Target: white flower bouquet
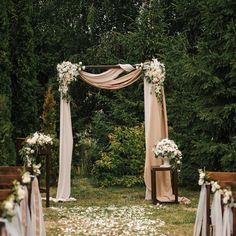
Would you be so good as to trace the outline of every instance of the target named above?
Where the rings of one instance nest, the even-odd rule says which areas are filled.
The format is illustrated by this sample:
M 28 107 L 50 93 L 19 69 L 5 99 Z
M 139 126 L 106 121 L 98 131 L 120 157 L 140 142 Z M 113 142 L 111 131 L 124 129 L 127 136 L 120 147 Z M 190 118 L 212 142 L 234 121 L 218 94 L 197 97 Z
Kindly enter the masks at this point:
M 26 139 L 26 143 L 32 146 L 33 145 L 37 145 L 41 146 L 49 144 L 52 145 L 53 143 L 52 137 L 49 135 L 45 135 L 44 133 L 36 132 L 35 132 L 32 137 L 30 137 Z
M 160 63 L 157 59 L 153 59 L 152 61 L 146 62 L 143 64 L 144 76 L 147 80 L 147 81 L 153 85 L 153 88 L 156 95 L 159 101 L 162 102 L 162 87 L 164 86 L 165 74 L 165 68 L 164 64 Z
M 26 192 L 25 185 L 29 184 L 31 180 L 31 177 L 30 172 L 26 171 L 23 171 L 22 173 L 21 180 L 20 182 L 16 180 L 13 181 L 13 185 L 12 192 L 8 197 L 6 200 L 4 200 L 0 206 L 1 217 L 10 221 L 15 214 L 15 210 L 14 209 L 16 204 L 20 204 L 20 203 L 26 196 Z
M 153 152 L 156 158 L 157 157 L 167 158 L 170 160 L 170 164 L 171 164 L 173 168 L 177 169 L 178 173 L 180 170 L 181 162 L 182 158 L 182 154 L 178 147 L 173 140 L 167 139 L 168 138 L 164 139 L 163 139 L 154 146 L 153 151 Z
M 64 100 L 64 98 L 68 100 L 69 100 L 69 96 L 68 93 L 69 89 L 69 85 L 74 81 L 76 81 L 79 74 L 79 71 L 86 69 L 84 68 L 86 67 L 82 66 L 82 62 L 80 62 L 77 64 L 72 64 L 72 63 L 68 61 L 65 61 L 60 64 L 57 65 L 58 76 L 59 86 L 59 90 L 62 94 Z
M 20 151 L 20 154 L 24 161 L 27 166 L 32 166 L 32 164 L 35 164 L 36 160 L 36 155 L 37 157 L 40 147 L 41 149 L 48 145 L 53 145 L 53 138 L 49 135 L 39 132 L 35 132 L 35 133 L 27 138 L 26 139 L 25 144 Z M 40 172 L 39 170 L 40 166 L 38 167 L 37 165 L 38 169 L 36 172 Z M 35 173 L 36 175 L 38 174 L 36 173 Z
M 2 217 L 7 219 L 10 220 L 11 220 L 14 215 L 15 199 L 13 194 L 12 194 L 4 201 L 3 201 L 1 205 Z

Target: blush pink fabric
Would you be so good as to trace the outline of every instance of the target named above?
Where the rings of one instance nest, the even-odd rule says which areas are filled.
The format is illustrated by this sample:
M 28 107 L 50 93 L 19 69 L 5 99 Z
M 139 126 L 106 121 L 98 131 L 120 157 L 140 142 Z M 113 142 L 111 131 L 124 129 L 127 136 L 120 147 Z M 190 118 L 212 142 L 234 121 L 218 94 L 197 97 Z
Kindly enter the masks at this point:
M 165 97 L 163 88 L 162 93 L 162 103 L 158 101 L 152 84 L 144 80 L 144 93 L 145 115 L 145 132 L 146 152 L 144 178 L 146 186 L 146 193 L 145 200 L 151 200 L 151 166 L 157 166 L 162 164 L 161 159 L 155 158 L 154 154 L 152 150 L 155 144 L 164 138 L 168 138 L 168 132 L 167 117 Z M 156 196 L 159 201 L 167 201 L 174 200 L 174 196 L 172 190 L 171 183 L 170 172 L 164 171 L 166 172 L 158 172 L 157 177 L 157 191 Z

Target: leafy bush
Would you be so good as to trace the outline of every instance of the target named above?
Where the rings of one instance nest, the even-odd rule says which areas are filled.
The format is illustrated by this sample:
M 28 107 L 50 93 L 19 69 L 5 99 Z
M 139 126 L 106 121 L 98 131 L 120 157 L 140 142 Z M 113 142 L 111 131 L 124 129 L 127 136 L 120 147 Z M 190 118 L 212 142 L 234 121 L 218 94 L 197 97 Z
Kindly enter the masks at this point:
M 83 131 L 76 133 L 75 140 L 75 144 L 73 156 L 73 166 L 79 168 L 80 168 L 80 172 L 79 174 L 83 176 L 90 176 L 93 165 L 95 162 L 99 157 L 99 146 L 98 148 L 96 139 L 92 138 L 91 135 L 90 129 L 88 128 Z
M 109 146 L 107 150 L 101 154 L 101 159 L 97 160 L 93 168 L 93 175 L 97 181 L 99 185 L 104 186 L 121 185 L 129 187 L 138 184 L 143 183 L 143 174 L 145 155 L 145 149 L 144 128 L 143 123 L 139 125 L 131 128 L 125 127 L 119 127 L 115 128 L 114 132 L 109 135 Z
M 6 97 L 7 96 L 0 95 L 0 142 L 0 165 L 13 165 L 15 162 L 15 149 L 11 138 L 12 126 L 12 125 L 9 119 L 9 115 L 8 100 Z

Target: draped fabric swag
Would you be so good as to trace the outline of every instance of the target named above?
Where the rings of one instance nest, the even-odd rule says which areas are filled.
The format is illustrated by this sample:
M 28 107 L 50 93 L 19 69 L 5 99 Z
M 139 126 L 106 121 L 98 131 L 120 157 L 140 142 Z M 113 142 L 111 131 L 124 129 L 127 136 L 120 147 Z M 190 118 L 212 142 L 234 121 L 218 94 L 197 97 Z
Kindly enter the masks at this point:
M 160 164 L 160 160 L 154 158 L 152 151 L 154 144 L 164 138 L 168 138 L 168 131 L 166 109 L 164 90 L 162 91 L 163 97 L 163 102 L 159 103 L 153 90 L 152 85 L 145 80 L 144 85 L 145 115 L 145 127 L 146 149 L 146 156 L 144 176 L 147 191 L 146 192 L 146 199 L 148 199 L 151 192 L 151 180 L 150 176 L 151 166 L 154 165 Z M 61 95 L 60 122 L 60 153 L 59 158 L 60 160 L 59 177 L 57 192 L 57 200 L 68 200 L 70 197 L 70 174 L 72 154 L 73 145 L 72 128 L 71 120 L 70 103 L 65 100 L 63 100 Z M 85 82 L 99 89 L 114 90 L 126 87 L 132 84 L 140 78 L 141 74 L 141 69 L 137 69 L 128 64 L 119 64 L 120 68 L 113 68 L 99 74 L 94 74 L 83 71 L 80 71 L 79 76 Z M 165 174 L 158 175 L 158 188 L 157 197 L 161 200 L 168 200 L 173 198 L 171 187 L 170 174 L 165 172 Z

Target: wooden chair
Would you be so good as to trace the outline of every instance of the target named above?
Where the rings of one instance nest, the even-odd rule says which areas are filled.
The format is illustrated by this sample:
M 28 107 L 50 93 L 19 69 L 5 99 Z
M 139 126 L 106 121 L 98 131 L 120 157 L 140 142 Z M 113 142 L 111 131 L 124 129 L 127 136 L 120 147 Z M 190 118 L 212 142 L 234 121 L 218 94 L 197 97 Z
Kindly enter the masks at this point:
M 219 185 L 223 188 L 230 186 L 235 200 L 236 202 L 236 172 L 207 172 L 207 175 L 211 181 L 218 181 Z M 207 210 L 206 208 L 207 214 L 207 236 L 210 236 L 211 234 L 211 227 L 210 208 L 210 194 L 211 190 L 209 185 L 207 185 Z M 234 207 L 232 208 L 233 214 L 233 236 L 236 236 L 236 208 Z
M 8 198 L 8 195 L 9 197 L 11 193 L 12 195 L 13 190 L 11 189 L 0 189 L 0 205 L 1 203 L 2 202 Z
M 25 169 L 30 172 L 32 172 L 32 169 L 30 167 L 16 166 L 0 166 L 0 175 L 12 175 L 17 174 L 17 175 L 22 173 L 23 169 Z
M 12 192 L 12 190 L 14 183 L 15 180 L 20 181 L 21 181 L 22 177 L 22 173 L 24 169 L 25 169 L 30 172 L 32 172 L 32 168 L 20 166 L 0 166 L 0 202 L 4 201 Z M 29 196 L 31 196 L 31 188 L 29 184 L 28 188 L 28 192 Z M 29 208 L 30 206 L 30 197 L 29 198 Z

